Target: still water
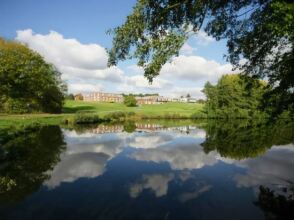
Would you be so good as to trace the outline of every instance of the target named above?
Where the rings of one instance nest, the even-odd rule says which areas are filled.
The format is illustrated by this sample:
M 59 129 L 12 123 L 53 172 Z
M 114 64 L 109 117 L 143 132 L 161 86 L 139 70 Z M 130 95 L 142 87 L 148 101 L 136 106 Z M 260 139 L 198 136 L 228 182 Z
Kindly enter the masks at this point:
M 0 219 L 133 219 L 273 219 L 293 219 L 294 165 L 294 124 L 289 122 L 281 122 L 260 124 L 243 121 L 225 122 L 219 121 L 195 123 L 173 122 L 164 123 L 146 122 L 137 123 L 131 122 L 120 125 L 99 125 L 88 127 L 62 128 L 58 126 L 39 126 L 11 131 L 6 129 L 0 130 Z

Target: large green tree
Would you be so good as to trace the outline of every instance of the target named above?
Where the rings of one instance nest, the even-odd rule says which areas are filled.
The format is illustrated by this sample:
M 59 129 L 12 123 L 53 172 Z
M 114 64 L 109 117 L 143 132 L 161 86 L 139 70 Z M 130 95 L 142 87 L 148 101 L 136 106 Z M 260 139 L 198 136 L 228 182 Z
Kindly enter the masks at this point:
M 262 117 L 266 117 L 265 111 L 261 111 L 261 107 L 264 94 L 267 92 L 267 84 L 263 81 L 240 75 L 241 74 L 232 74 L 230 75 L 225 75 L 220 78 L 218 82 L 215 86 L 208 82 L 205 85 L 203 91 L 207 98 L 205 105 L 205 110 L 208 117 L 213 118 L 243 118 Z
M 67 90 L 65 84 L 61 81 L 60 74 L 54 66 L 45 62 L 41 56 L 24 45 L 13 41 L 7 41 L 0 38 L 0 111 L 11 113 L 37 112 L 61 113 L 64 96 L 64 92 Z
M 226 59 L 247 75 L 262 78 L 266 77 L 273 89 L 268 95 L 271 105 L 281 111 L 289 108 L 293 110 L 294 96 L 294 53 L 293 49 L 294 33 L 294 4 L 292 0 L 196 0 L 138 0 L 132 12 L 127 18 L 124 24 L 114 29 L 113 45 L 109 52 L 109 65 L 115 65 L 120 60 L 137 57 L 139 66 L 143 67 L 145 71 L 144 75 L 151 81 L 158 75 L 163 65 L 172 57 L 177 54 L 184 43 L 192 34 L 196 33 L 203 28 L 209 35 L 214 37 L 218 40 L 227 39 L 228 54 Z

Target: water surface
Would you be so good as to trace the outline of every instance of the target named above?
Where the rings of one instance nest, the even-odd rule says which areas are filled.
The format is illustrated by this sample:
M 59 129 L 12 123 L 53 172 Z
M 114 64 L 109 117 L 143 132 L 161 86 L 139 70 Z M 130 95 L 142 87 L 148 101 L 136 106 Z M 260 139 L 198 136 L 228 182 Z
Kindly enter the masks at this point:
M 63 128 L 56 126 L 39 126 L 13 131 L 1 130 L 0 170 L 0 219 L 293 219 L 294 145 L 294 127 L 292 123 L 257 124 L 242 121 L 226 122 L 220 121 L 184 124 L 171 122 L 167 123 L 144 122 L 138 123 L 130 122 L 120 125 L 97 125 L 89 127 Z

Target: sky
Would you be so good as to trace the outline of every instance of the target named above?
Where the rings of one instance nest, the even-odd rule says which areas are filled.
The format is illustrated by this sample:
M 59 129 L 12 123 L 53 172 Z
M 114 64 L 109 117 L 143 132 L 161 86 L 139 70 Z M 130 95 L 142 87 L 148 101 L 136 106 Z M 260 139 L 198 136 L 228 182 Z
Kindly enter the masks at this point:
M 224 56 L 227 52 L 225 40 L 217 41 L 201 30 L 197 35 L 191 37 L 182 48 L 178 57 L 174 57 L 170 62 L 164 65 L 159 75 L 150 86 L 143 74 L 143 70 L 136 65 L 136 60 L 130 60 L 119 62 L 117 66 L 108 68 L 107 63 L 108 56 L 105 48 L 111 48 L 112 36 L 106 34 L 107 30 L 123 24 L 127 16 L 131 11 L 137 0 L 0 0 L 0 36 L 6 39 L 15 40 L 25 44 L 42 55 L 46 61 L 55 65 L 62 74 L 62 78 L 68 85 L 69 93 L 88 93 L 98 91 L 121 93 L 157 93 L 169 97 L 178 97 L 189 93 L 192 97 L 199 98 L 205 97 L 201 91 L 206 81 L 216 83 L 220 76 L 232 72 L 232 66 L 226 62 Z

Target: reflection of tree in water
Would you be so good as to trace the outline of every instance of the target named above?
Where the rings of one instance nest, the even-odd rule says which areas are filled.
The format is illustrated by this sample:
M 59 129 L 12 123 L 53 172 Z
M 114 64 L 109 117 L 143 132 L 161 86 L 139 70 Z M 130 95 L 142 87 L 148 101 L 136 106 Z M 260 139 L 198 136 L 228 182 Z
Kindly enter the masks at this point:
M 262 209 L 264 213 L 267 220 L 281 220 L 294 219 L 294 190 L 293 186 L 290 188 L 284 188 L 284 193 L 285 195 L 275 193 L 274 191 L 269 189 L 268 187 L 260 186 L 259 189 L 258 201 L 254 203 L 256 205 Z
M 20 200 L 31 193 L 37 190 L 45 180 L 49 178 L 47 171 L 53 168 L 58 161 L 60 154 L 64 148 L 63 136 L 59 126 L 46 126 L 42 127 L 38 126 L 32 126 L 16 130 L 4 130 L 0 131 L 0 202 L 15 202 Z
M 251 121 L 242 120 L 226 121 L 217 120 L 209 121 L 205 128 L 207 133 L 205 142 L 201 145 L 204 147 L 204 151 L 207 153 L 216 149 L 222 156 L 237 159 L 242 159 L 250 157 L 255 157 L 259 155 L 264 153 L 266 150 L 274 145 L 282 145 L 289 144 L 294 142 L 294 123 L 280 120 L 273 123 L 263 123 Z
M 123 130 L 128 133 L 131 133 L 135 131 L 136 129 L 136 125 L 134 121 L 126 121 L 123 126 Z

